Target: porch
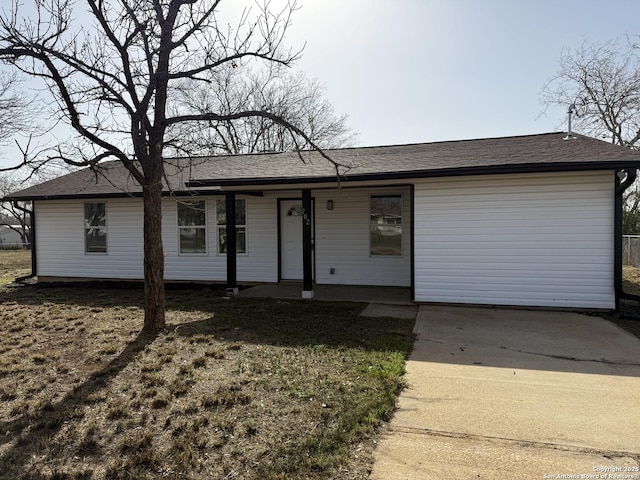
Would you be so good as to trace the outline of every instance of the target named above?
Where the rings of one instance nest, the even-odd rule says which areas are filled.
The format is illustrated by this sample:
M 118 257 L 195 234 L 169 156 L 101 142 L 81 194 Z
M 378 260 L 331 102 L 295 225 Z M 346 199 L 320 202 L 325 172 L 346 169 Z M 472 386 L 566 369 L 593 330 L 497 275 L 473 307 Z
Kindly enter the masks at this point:
M 368 303 L 403 305 L 411 305 L 411 288 L 401 287 L 363 286 L 343 285 L 313 285 L 314 295 L 313 299 L 323 301 L 350 301 Z M 240 290 L 236 296 L 248 298 L 275 298 L 297 300 L 301 298 L 300 293 L 303 287 L 302 282 L 288 282 L 284 283 L 259 285 Z

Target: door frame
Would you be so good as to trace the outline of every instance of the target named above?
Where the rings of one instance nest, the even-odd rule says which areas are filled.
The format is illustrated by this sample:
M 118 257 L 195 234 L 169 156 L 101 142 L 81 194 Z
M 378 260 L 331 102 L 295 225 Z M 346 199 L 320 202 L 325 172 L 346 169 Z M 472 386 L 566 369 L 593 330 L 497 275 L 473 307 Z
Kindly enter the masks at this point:
M 284 201 L 298 201 L 302 202 L 302 196 L 297 196 L 293 197 L 278 197 L 277 200 L 277 274 L 278 282 L 297 282 L 297 280 L 282 279 L 282 267 L 281 262 L 282 254 L 281 239 L 282 233 L 281 216 L 282 210 L 281 203 Z M 311 220 L 312 222 L 312 243 L 311 247 L 312 253 L 312 279 L 315 284 L 316 261 L 315 250 L 315 197 L 312 196 L 311 200 L 312 204 Z

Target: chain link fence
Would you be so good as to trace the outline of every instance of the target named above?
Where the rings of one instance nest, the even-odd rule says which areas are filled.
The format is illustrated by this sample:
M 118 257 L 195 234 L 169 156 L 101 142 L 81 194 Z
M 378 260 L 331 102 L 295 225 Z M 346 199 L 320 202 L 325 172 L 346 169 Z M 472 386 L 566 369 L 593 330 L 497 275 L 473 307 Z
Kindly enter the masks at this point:
M 636 267 L 640 267 L 640 235 L 623 235 L 622 252 L 622 261 L 623 265 L 627 265 Z

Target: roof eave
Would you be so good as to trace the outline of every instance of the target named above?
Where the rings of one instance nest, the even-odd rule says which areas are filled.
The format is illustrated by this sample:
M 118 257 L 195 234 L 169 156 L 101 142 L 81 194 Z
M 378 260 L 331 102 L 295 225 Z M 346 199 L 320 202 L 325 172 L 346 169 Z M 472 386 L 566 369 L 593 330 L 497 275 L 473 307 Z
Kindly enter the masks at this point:
M 421 178 L 446 177 L 499 174 L 567 172 L 576 171 L 613 170 L 631 168 L 640 168 L 640 161 L 622 160 L 624 161 L 588 162 L 536 163 L 517 165 L 504 165 L 418 170 L 378 173 L 352 174 L 340 176 L 335 175 L 318 177 L 282 177 L 260 178 L 230 179 L 196 179 L 186 182 L 186 187 L 206 187 L 217 186 L 221 187 L 242 186 L 287 185 L 339 182 L 351 182 L 385 180 L 395 180 Z
M 4 198 L 0 198 L 0 202 L 11 201 L 21 201 L 62 200 L 92 199 L 131 198 L 138 198 L 142 197 L 142 192 L 112 192 L 110 193 L 93 193 L 71 194 L 38 195 L 16 196 L 9 196 Z M 161 192 L 163 196 L 184 196 L 207 195 L 221 195 L 225 193 L 218 190 L 195 190 L 165 191 Z

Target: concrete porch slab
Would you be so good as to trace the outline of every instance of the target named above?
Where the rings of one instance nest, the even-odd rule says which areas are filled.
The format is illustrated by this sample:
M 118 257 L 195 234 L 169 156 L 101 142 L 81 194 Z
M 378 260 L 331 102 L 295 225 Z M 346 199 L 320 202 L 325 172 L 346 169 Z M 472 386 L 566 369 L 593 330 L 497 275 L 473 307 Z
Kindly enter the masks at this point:
M 418 305 L 396 305 L 392 304 L 370 303 L 360 314 L 361 316 L 370 317 L 386 317 L 408 319 L 415 319 L 418 312 Z
M 313 300 L 328 301 L 348 301 L 368 303 L 394 304 L 399 305 L 412 305 L 410 288 L 398 287 L 360 286 L 342 285 L 314 285 Z M 269 298 L 292 299 L 302 299 L 302 283 L 288 283 L 258 285 L 241 290 L 236 297 L 243 298 Z

